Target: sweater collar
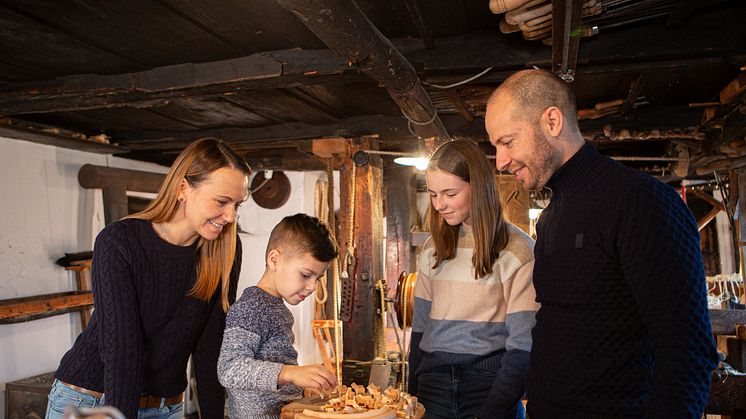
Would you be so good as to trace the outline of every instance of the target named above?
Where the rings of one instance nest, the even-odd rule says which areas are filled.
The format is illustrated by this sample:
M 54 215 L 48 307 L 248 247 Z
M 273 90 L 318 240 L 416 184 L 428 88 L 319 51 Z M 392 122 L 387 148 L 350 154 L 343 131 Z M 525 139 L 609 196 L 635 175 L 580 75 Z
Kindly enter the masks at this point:
M 461 223 L 460 227 L 458 230 L 458 237 L 459 241 L 462 241 L 467 238 L 472 236 L 474 233 L 470 225 L 468 225 L 465 223 Z
M 589 184 L 601 174 L 606 159 L 593 147 L 591 143 L 586 142 L 572 157 L 555 172 L 546 185 L 552 192 L 553 196 L 564 193 L 573 193 L 578 191 Z

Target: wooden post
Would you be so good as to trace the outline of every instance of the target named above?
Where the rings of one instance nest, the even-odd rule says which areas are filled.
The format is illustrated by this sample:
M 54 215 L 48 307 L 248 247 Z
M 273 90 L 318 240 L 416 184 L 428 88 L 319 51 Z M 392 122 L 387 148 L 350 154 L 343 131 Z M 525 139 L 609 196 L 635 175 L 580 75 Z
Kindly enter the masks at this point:
M 79 184 L 84 188 L 89 189 L 101 188 L 103 192 L 105 219 L 107 225 L 122 218 L 129 214 L 126 190 L 157 193 L 165 177 L 163 174 L 115 168 L 85 164 L 80 169 L 78 175 Z
M 552 71 L 568 83 L 574 80 L 579 49 L 579 37 L 577 33 L 580 29 L 583 6 L 583 0 L 552 0 Z
M 72 262 L 71 266 L 65 267 L 66 270 L 75 272 L 77 287 L 77 291 L 91 291 L 90 272 L 92 262 L 91 258 L 90 259 Z M 79 312 L 81 323 L 81 331 L 87 327 L 91 317 L 91 309 L 84 309 Z
M 341 224 L 338 237 L 341 266 L 350 247 L 354 248 L 354 258 L 349 269 L 350 277 L 342 280 L 343 297 L 341 318 L 344 322 L 344 339 L 343 359 L 366 361 L 373 360 L 378 344 L 375 332 L 376 291 L 375 286 L 376 280 L 383 278 L 381 251 L 382 247 L 382 165 L 380 157 L 376 155 L 358 152 L 368 149 L 378 149 L 378 139 L 374 137 L 363 137 L 351 141 L 348 147 L 351 158 L 343 161 L 340 170 L 341 211 L 340 216 Z M 355 164 L 355 185 L 354 208 L 350 204 L 350 193 L 352 168 Z M 354 209 L 353 236 L 353 244 L 349 240 L 349 213 Z M 357 155 L 357 162 L 352 161 Z
M 524 189 L 519 181 L 516 181 L 514 176 L 510 175 L 497 175 L 496 182 L 504 217 L 510 222 L 522 230 L 529 235 L 529 217 L 528 213 L 530 206 L 529 192 Z
M 412 272 L 415 266 L 414 260 L 415 254 L 412 250 L 410 235 L 411 227 L 416 224 L 417 213 L 416 208 L 416 173 L 412 167 L 398 165 L 389 160 L 384 163 L 383 176 L 386 193 L 384 205 L 387 225 L 386 232 L 386 261 L 385 265 L 386 279 L 390 298 L 394 295 L 399 277 L 402 272 Z
M 737 198 L 738 202 L 738 211 L 739 217 L 737 221 L 738 235 L 738 251 L 740 263 L 740 268 L 742 283 L 746 284 L 746 267 L 744 261 L 744 254 L 746 243 L 743 238 L 746 238 L 746 219 L 744 216 L 746 209 L 746 168 L 742 167 L 734 170 L 738 180 L 738 194 Z M 746 286 L 745 291 L 741 296 L 740 303 L 746 304 Z

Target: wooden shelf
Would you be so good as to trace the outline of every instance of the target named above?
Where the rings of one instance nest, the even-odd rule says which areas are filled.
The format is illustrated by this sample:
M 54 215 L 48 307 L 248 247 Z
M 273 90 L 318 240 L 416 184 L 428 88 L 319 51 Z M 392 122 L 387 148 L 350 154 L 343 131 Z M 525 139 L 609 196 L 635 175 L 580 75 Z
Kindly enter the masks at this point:
M 58 293 L 28 297 L 4 300 L 0 300 L 0 324 L 7 324 L 23 322 L 34 320 L 91 308 L 93 305 L 93 293 L 90 291 L 72 291 L 70 292 Z
M 0 125 L 0 137 L 6 137 L 10 139 L 27 141 L 42 144 L 95 153 L 104 154 L 124 153 L 130 150 L 120 146 L 76 139 L 52 133 L 12 126 Z

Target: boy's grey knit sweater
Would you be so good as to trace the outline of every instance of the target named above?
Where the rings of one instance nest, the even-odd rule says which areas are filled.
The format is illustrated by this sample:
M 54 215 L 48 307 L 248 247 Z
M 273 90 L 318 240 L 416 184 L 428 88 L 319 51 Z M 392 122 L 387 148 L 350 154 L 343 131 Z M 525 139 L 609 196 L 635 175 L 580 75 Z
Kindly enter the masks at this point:
M 297 351 L 293 348 L 294 336 L 292 331 L 293 316 L 280 297 L 276 297 L 257 287 L 248 287 L 241 297 L 228 311 L 224 336 L 218 363 L 218 377 L 228 394 L 228 417 L 233 418 L 278 418 L 282 405 L 302 396 L 302 388 L 289 384 L 278 385 L 278 377 L 283 365 L 297 365 Z

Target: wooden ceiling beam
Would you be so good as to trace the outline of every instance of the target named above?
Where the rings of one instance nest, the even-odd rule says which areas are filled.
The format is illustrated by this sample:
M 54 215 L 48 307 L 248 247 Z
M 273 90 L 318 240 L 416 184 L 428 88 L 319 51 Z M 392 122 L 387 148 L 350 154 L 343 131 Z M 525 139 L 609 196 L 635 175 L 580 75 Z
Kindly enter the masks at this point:
M 198 138 L 207 137 L 219 138 L 234 145 L 253 149 L 272 148 L 290 146 L 298 141 L 328 138 L 353 138 L 376 133 L 387 146 L 400 145 L 407 149 L 406 144 L 411 146 L 416 138 L 407 129 L 406 120 L 402 117 L 374 115 L 347 118 L 331 124 L 317 125 L 302 123 L 286 123 L 254 128 L 235 128 L 207 129 L 191 131 L 147 131 L 112 133 L 112 140 L 131 151 L 131 155 L 141 157 L 146 154 L 176 153 Z M 634 123 L 637 129 L 669 129 L 692 125 L 692 121 L 697 121 L 699 117 L 699 110 L 682 111 L 679 107 L 649 108 L 644 114 L 636 115 Z M 477 117 L 470 122 L 459 115 L 443 115 L 442 120 L 449 132 L 455 137 L 486 141 L 483 118 Z M 601 131 L 604 125 L 609 124 L 616 130 L 630 127 L 633 122 L 620 117 L 581 122 L 581 129 L 585 132 Z
M 402 117 L 388 117 L 377 115 L 348 118 L 336 123 L 324 125 L 315 125 L 303 123 L 287 123 L 255 128 L 229 128 L 188 131 L 145 131 L 120 134 L 116 136 L 116 141 L 133 151 L 168 150 L 178 150 L 196 139 L 204 137 L 212 137 L 219 138 L 234 145 L 287 140 L 315 139 L 333 137 L 353 138 L 377 133 L 383 136 L 411 136 L 407 129 L 406 120 Z
M 294 14 L 323 42 L 347 61 L 385 87 L 391 97 L 411 123 L 413 129 L 421 138 L 438 137 L 442 139 L 451 138 L 438 116 L 437 110 L 430 99 L 412 65 L 402 54 L 373 24 L 356 4 L 350 0 L 277 0 L 278 4 Z
M 428 49 L 429 48 L 433 48 L 433 43 L 432 32 L 426 22 L 422 11 L 417 0 L 404 0 L 407 9 L 411 17 L 412 21 L 418 32 L 420 37 Z
M 319 171 L 326 170 L 326 164 L 320 159 L 306 157 L 304 158 L 276 157 L 262 157 L 256 158 L 249 153 L 244 156 L 252 169 L 256 171 L 263 170 L 288 171 Z
M 686 21 L 694 14 L 697 4 L 697 0 L 679 0 L 678 4 L 675 6 L 666 22 L 666 27 L 671 28 L 678 28 L 683 26 Z
M 256 89 L 285 88 L 321 84 L 343 84 L 371 81 L 331 50 L 288 50 L 259 53 L 234 59 L 196 64 L 189 63 L 157 68 L 140 72 L 109 75 L 84 74 L 42 81 L 2 84 L 0 88 L 0 115 L 9 115 L 123 107 L 147 107 L 160 106 L 179 98 L 220 96 L 229 99 L 234 92 Z M 578 64 L 576 74 L 643 71 L 664 71 L 670 69 L 693 68 L 727 62 L 734 65 L 746 64 L 746 48 L 740 40 L 746 35 L 746 28 L 740 18 L 727 10 L 692 17 L 685 28 L 671 30 L 661 26 L 651 26 L 645 31 L 622 31 L 606 34 L 582 45 L 582 59 Z M 433 83 L 458 81 L 480 69 L 492 66 L 493 70 L 478 80 L 482 84 L 500 82 L 517 69 L 535 66 L 547 68 L 551 65 L 551 50 L 538 43 L 527 43 L 520 49 L 515 49 L 511 38 L 482 33 L 434 39 L 432 49 L 427 49 L 421 41 L 408 39 L 396 40 L 391 42 L 420 72 L 419 77 Z
M 9 115 L 124 107 L 149 107 L 163 105 L 174 99 L 198 96 L 229 96 L 240 90 L 299 87 L 305 85 L 361 82 L 367 79 L 338 58 L 333 51 L 323 50 L 307 51 L 293 50 L 261 53 L 239 58 L 198 64 L 188 63 L 155 68 L 140 72 L 109 75 L 87 74 L 63 77 L 45 81 L 4 84 L 0 88 L 0 115 Z

